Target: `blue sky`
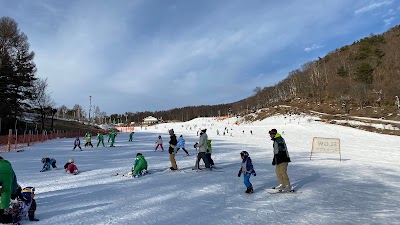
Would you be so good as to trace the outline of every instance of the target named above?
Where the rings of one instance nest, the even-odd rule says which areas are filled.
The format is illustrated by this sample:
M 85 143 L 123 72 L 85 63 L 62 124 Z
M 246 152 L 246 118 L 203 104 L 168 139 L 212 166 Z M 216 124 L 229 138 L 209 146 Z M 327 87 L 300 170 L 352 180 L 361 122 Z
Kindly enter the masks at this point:
M 174 1 L 170 0 L 88 0 L 84 1 L 42 0 L 0 0 L 0 16 L 10 16 L 18 22 L 20 30 L 28 36 L 31 49 L 36 54 L 35 59 L 39 77 L 48 78 L 50 92 L 57 106 L 65 105 L 71 109 L 77 103 L 89 112 L 89 96 L 92 96 L 92 103 L 109 114 L 130 112 L 163 110 L 191 105 L 218 104 L 234 102 L 252 95 L 255 87 L 272 86 L 286 77 L 289 72 L 308 62 L 372 33 L 379 34 L 400 23 L 400 1 L 396 0 L 287 0 L 283 1 L 263 0 L 205 0 L 201 1 L 189 0 Z

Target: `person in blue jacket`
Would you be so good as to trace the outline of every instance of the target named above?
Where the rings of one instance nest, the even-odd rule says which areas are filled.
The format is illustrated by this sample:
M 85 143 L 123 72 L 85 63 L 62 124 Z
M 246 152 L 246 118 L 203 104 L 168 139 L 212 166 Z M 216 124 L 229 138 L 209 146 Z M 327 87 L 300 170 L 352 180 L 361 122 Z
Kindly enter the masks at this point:
M 39 172 L 45 172 L 43 171 L 50 170 L 52 166 L 52 168 L 57 168 L 56 165 L 56 160 L 52 158 L 42 158 L 41 162 L 43 163 L 43 167 L 41 171 Z
M 238 177 L 240 177 L 242 173 L 243 174 L 244 180 L 244 184 L 247 188 L 248 189 L 244 192 L 247 193 L 253 193 L 253 187 L 250 181 L 250 178 L 252 174 L 256 177 L 256 173 L 253 166 L 252 161 L 247 151 L 243 151 L 240 153 L 242 160 L 242 164 L 238 174 Z
M 185 148 L 185 141 L 182 135 L 181 134 L 178 140 L 177 151 L 178 152 L 180 148 L 182 148 L 184 152 L 185 152 L 188 157 L 189 155 L 189 154 L 187 150 Z

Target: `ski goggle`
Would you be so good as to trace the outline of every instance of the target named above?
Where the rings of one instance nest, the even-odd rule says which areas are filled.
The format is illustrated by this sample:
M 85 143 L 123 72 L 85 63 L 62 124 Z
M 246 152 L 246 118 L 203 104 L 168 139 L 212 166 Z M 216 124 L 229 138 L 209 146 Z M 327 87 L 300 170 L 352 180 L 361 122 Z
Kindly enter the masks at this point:
M 33 187 L 29 187 L 31 186 L 23 188 L 22 192 L 21 190 L 22 193 L 27 192 L 34 193 L 35 192 L 35 188 Z

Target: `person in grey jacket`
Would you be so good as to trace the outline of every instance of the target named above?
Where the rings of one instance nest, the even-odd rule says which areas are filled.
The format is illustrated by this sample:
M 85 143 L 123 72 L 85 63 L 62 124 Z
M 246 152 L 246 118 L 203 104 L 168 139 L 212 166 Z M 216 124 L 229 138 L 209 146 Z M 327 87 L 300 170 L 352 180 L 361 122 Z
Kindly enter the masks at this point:
M 287 171 L 288 163 L 291 162 L 285 141 L 282 136 L 278 133 L 276 129 L 273 129 L 268 132 L 273 142 L 273 147 L 274 157 L 272 163 L 272 165 L 276 166 L 276 173 L 279 183 L 280 184 L 272 189 L 279 189 L 279 191 L 288 191 L 286 192 L 292 191 L 292 187 L 290 183 L 289 176 L 288 178 Z
M 206 154 L 208 147 L 208 135 L 206 134 L 207 128 L 206 130 L 205 128 L 201 130 L 199 141 L 197 144 L 198 149 L 199 147 L 199 152 L 197 156 L 195 167 L 195 169 L 200 169 L 199 166 L 200 159 L 202 159 L 204 161 L 205 165 L 205 167 L 209 169 L 210 167 L 210 162 L 209 162 L 207 157 Z

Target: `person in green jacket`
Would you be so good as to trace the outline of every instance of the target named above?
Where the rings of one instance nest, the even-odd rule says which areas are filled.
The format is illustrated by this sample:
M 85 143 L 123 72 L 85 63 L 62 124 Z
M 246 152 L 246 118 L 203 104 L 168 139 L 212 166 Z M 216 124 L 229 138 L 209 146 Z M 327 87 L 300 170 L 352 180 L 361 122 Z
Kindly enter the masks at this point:
M 214 166 L 214 162 L 212 158 L 211 159 L 212 149 L 212 141 L 213 140 L 209 139 L 207 141 L 207 147 L 206 156 L 210 164 L 210 167 L 213 168 Z
M 103 134 L 99 132 L 98 131 L 97 137 L 98 141 L 97 146 L 98 147 L 101 142 L 104 148 L 105 147 Z
M 132 176 L 134 177 L 138 177 L 140 175 L 145 175 L 143 174 L 147 173 L 147 162 L 143 155 L 141 153 L 137 153 L 134 163 L 134 165 L 132 169 Z
M 114 146 L 115 140 L 115 138 L 117 134 L 116 133 L 113 129 L 110 134 L 109 139 L 111 139 L 111 142 L 110 147 L 116 147 Z
M 132 142 L 133 140 L 132 141 L 134 132 L 131 132 L 129 135 L 129 142 Z
M 2 222 L 4 210 L 5 209 L 9 208 L 10 204 L 11 194 L 16 193 L 17 183 L 15 174 L 10 162 L 0 157 L 0 182 L 2 187 L 1 191 L 0 206 L 0 222 Z

